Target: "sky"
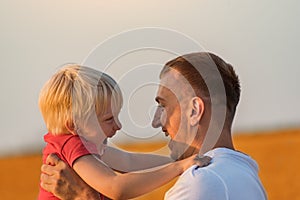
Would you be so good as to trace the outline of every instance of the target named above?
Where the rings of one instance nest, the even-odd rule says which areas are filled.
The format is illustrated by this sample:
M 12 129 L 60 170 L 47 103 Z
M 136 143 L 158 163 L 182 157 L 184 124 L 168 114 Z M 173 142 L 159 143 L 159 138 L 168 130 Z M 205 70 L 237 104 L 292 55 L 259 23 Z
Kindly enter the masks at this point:
M 75 63 L 84 63 L 97 48 L 107 41 L 111 41 L 117 36 L 133 30 L 154 27 L 176 33 L 200 44 L 203 49 L 217 54 L 233 65 L 240 78 L 242 87 L 242 95 L 234 125 L 234 132 L 242 132 L 294 127 L 299 127 L 300 117 L 300 103 L 299 80 L 300 69 L 298 58 L 300 43 L 298 37 L 300 33 L 300 2 L 295 0 L 282 1 L 278 0 L 267 0 L 263 1 L 253 0 L 214 0 L 166 1 L 115 0 L 109 1 L 89 0 L 42 1 L 34 0 L 23 1 L 12 0 L 0 2 L 0 42 L 1 64 L 0 85 L 2 93 L 0 100 L 1 112 L 0 116 L 1 124 L 0 156 L 35 151 L 43 146 L 43 135 L 47 132 L 43 120 L 38 108 L 38 97 L 41 87 L 62 64 L 70 62 Z M 152 64 L 149 81 L 158 80 L 157 75 L 162 64 L 175 55 L 171 53 L 157 50 L 146 49 L 130 52 L 116 59 L 107 71 L 115 78 L 126 85 L 135 79 L 127 80 L 136 73 L 142 75 L 139 70 Z M 134 121 L 139 128 L 148 126 L 155 107 L 154 97 L 157 84 L 145 84 L 142 89 L 136 89 L 126 107 L 129 115 L 123 113 L 123 127 L 127 130 L 131 130 L 129 120 Z M 160 137 L 157 131 L 149 128 L 146 135 L 140 137 L 156 139 Z M 119 46 L 109 47 L 112 53 L 118 52 Z M 185 42 L 178 41 L 177 45 L 185 46 Z M 174 43 L 176 37 L 168 39 Z M 116 140 L 127 140 L 120 136 Z M 169 42 L 167 37 L 164 41 Z

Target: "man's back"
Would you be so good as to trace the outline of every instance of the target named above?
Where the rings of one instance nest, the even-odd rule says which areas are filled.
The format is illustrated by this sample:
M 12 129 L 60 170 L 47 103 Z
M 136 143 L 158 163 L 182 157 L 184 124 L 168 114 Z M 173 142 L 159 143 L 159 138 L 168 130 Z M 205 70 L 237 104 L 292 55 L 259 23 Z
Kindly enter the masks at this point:
M 189 200 L 198 199 L 234 200 L 262 200 L 267 199 L 264 189 L 260 181 L 257 173 L 258 169 L 256 162 L 248 156 L 242 153 L 225 148 L 217 148 L 210 151 L 205 155 L 211 156 L 213 159 L 211 164 L 204 168 L 197 168 L 193 166 L 183 173 L 176 183 L 165 195 L 165 199 L 170 200 L 181 199 L 185 199 Z

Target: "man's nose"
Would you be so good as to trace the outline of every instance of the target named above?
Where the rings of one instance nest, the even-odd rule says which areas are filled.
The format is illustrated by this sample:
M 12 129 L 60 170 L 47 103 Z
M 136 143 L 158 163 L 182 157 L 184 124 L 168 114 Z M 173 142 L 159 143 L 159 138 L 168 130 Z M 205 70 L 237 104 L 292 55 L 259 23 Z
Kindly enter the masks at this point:
M 152 126 L 153 128 L 157 128 L 161 126 L 162 126 L 161 122 L 160 118 L 161 120 L 161 112 L 162 112 L 161 108 L 158 107 L 156 110 L 155 114 L 152 121 Z

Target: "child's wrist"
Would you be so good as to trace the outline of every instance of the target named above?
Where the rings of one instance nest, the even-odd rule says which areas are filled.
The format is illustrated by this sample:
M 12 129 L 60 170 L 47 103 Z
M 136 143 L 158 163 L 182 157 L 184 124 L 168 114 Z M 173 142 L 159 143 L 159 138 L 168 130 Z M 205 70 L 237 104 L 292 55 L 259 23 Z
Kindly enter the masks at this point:
M 178 164 L 179 173 L 182 174 L 185 170 L 185 162 L 182 160 L 174 162 L 177 164 Z

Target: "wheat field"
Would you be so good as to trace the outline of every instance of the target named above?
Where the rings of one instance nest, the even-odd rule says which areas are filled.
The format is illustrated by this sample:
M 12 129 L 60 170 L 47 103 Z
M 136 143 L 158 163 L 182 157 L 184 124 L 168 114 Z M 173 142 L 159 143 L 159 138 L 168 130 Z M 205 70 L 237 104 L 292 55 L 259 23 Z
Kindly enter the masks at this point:
M 298 170 L 300 165 L 300 130 L 286 130 L 282 131 L 265 132 L 252 134 L 251 133 L 234 135 L 235 148 L 248 154 L 258 162 L 260 169 L 260 177 L 270 200 L 274 200 L 291 199 L 295 200 L 300 199 L 300 174 Z M 0 199 L 7 200 L 17 200 L 15 199 L 29 200 L 36 199 L 38 191 L 39 178 L 41 162 L 41 156 L 40 153 L 32 155 L 9 157 L 0 159 Z M 138 200 L 163 199 L 164 192 L 177 180 L 173 180 L 172 182 L 150 193 L 135 199 Z M 124 149 L 132 151 L 150 151 L 164 144 L 158 143 L 153 144 L 123 145 Z

